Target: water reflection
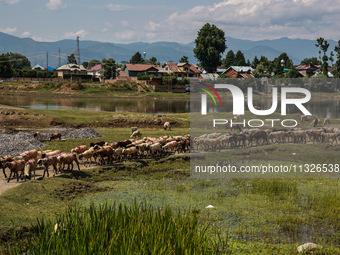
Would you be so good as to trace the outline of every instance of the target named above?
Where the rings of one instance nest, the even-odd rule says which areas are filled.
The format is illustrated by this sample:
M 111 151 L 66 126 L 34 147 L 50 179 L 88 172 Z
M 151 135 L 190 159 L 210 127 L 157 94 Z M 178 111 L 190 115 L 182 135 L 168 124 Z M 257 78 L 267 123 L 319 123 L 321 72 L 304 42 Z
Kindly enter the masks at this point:
M 200 100 L 192 100 L 191 103 L 189 98 L 177 99 L 161 99 L 147 98 L 143 99 L 139 98 L 85 98 L 63 97 L 20 96 L 8 95 L 0 95 L 0 104 L 35 109 L 46 109 L 50 110 L 63 109 L 92 110 L 100 111 L 121 112 L 128 112 L 151 113 L 161 114 L 166 113 L 179 113 L 190 112 L 190 103 L 195 111 L 200 112 L 201 104 Z M 340 100 L 317 100 L 313 99 L 304 106 L 316 117 L 340 118 Z M 224 111 L 231 112 L 232 110 L 232 100 L 223 101 L 223 108 L 217 107 L 211 102 L 208 103 L 208 112 Z M 269 109 L 272 104 L 272 98 L 261 98 L 259 99 L 254 99 L 254 105 L 259 105 L 263 109 Z M 287 113 L 300 113 L 300 110 L 293 105 L 287 105 Z M 277 107 L 277 111 L 280 111 L 280 101 Z M 245 109 L 247 109 L 247 105 L 245 105 Z

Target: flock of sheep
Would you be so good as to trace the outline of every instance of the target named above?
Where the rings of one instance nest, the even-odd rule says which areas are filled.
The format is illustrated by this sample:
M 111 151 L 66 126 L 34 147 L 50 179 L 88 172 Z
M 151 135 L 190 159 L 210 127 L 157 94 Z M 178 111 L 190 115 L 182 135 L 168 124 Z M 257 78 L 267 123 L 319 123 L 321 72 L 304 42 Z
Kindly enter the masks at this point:
M 319 119 L 314 119 L 311 124 L 312 129 L 303 130 L 302 128 L 262 130 L 257 128 L 240 130 L 240 133 L 232 132 L 228 134 L 217 133 L 205 134 L 194 138 L 193 143 L 192 150 L 203 151 L 219 151 L 224 149 L 239 148 L 243 148 L 273 143 L 306 143 L 308 140 L 314 143 L 328 143 L 332 144 L 338 140 L 340 141 L 340 131 L 338 128 L 328 127 L 316 127 L 322 123 Z M 330 124 L 330 120 L 326 117 L 323 122 L 324 126 Z M 301 116 L 301 121 L 306 121 L 309 119 L 305 116 Z
M 171 153 L 184 153 L 188 151 L 219 151 L 224 149 L 241 148 L 273 143 L 306 143 L 308 138 L 312 143 L 336 143 L 340 136 L 340 130 L 337 128 L 327 127 L 304 130 L 300 128 L 274 130 L 246 129 L 238 133 L 232 132 L 223 134 L 219 133 L 205 134 L 192 139 L 189 135 L 178 136 L 146 137 L 142 138 L 140 130 L 136 127 L 132 127 L 132 132 L 130 138 L 122 141 L 109 143 L 104 141 L 90 144 L 89 146 L 83 145 L 78 146 L 69 153 L 62 152 L 58 150 L 53 151 L 49 150 L 43 151 L 33 150 L 27 151 L 17 156 L 7 156 L 0 158 L 0 167 L 3 168 L 3 173 L 9 183 L 12 176 L 19 181 L 19 177 L 25 180 L 35 176 L 35 171 L 38 166 L 44 166 L 43 177 L 49 176 L 48 170 L 52 165 L 53 171 L 53 176 L 64 171 L 67 164 L 67 170 L 73 170 L 74 162 L 77 166 L 80 171 L 79 161 L 82 161 L 85 167 L 95 164 L 97 165 L 110 164 L 117 162 L 133 160 L 140 158 L 162 157 Z M 61 133 L 53 133 L 49 140 L 61 139 Z M 171 130 L 171 126 L 168 121 L 163 126 L 165 130 Z M 7 179 L 6 171 L 7 167 L 10 171 L 10 175 Z M 33 136 L 38 139 L 40 134 L 37 131 Z
M 35 171 L 38 166 L 44 166 L 43 177 L 49 176 L 48 170 L 52 165 L 54 174 L 63 173 L 67 164 L 67 170 L 73 170 L 74 162 L 80 171 L 79 162 L 81 160 L 85 167 L 93 164 L 112 164 L 114 161 L 119 162 L 140 158 L 155 157 L 160 157 L 175 152 L 179 153 L 188 151 L 190 148 L 190 135 L 178 136 L 163 136 L 158 138 L 150 137 L 145 137 L 141 139 L 141 132 L 135 127 L 133 127 L 131 137 L 122 141 L 109 143 L 104 141 L 95 143 L 90 143 L 90 146 L 82 145 L 72 149 L 70 153 L 61 152 L 60 150 L 49 150 L 41 151 L 35 150 L 26 151 L 18 156 L 7 156 L 0 158 L 0 167 L 3 168 L 3 174 L 9 183 L 12 176 L 19 181 L 19 177 L 26 180 L 27 179 L 35 178 Z M 57 139 L 61 139 L 61 133 L 52 133 L 49 140 L 50 141 Z M 169 122 L 164 123 L 164 130 L 171 130 L 171 126 Z M 41 133 L 37 132 L 33 136 L 38 139 Z M 9 169 L 10 173 L 7 178 L 6 169 Z M 138 136 L 140 139 L 136 139 Z

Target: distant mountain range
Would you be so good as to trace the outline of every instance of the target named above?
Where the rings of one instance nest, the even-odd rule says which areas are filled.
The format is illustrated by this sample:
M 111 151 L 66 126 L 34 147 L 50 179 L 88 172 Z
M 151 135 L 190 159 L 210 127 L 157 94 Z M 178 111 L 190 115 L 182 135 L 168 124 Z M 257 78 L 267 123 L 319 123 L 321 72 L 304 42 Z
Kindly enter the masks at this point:
M 162 42 L 146 43 L 140 42 L 125 44 L 91 41 L 87 40 L 85 41 L 80 41 L 80 49 L 81 61 L 89 61 L 93 59 L 114 58 L 116 62 L 129 61 L 133 54 L 138 51 L 142 54 L 146 51 L 146 58 L 156 57 L 161 64 L 169 61 L 178 62 L 182 56 L 188 56 L 191 63 L 197 63 L 193 53 L 195 43 L 184 44 L 173 42 Z M 227 51 L 233 50 L 235 54 L 237 50 L 241 50 L 244 54 L 246 59 L 252 61 L 255 56 L 265 56 L 271 60 L 280 55 L 285 51 L 295 64 L 299 64 L 302 59 L 309 57 L 318 57 L 318 50 L 315 45 L 316 41 L 314 40 L 282 38 L 273 40 L 264 40 L 258 41 L 244 40 L 227 37 L 227 49 L 223 56 L 224 57 Z M 18 53 L 26 56 L 31 61 L 32 67 L 36 64 L 46 67 L 47 58 L 46 54 L 48 51 L 48 65 L 52 67 L 57 67 L 59 59 L 59 47 L 61 64 L 65 64 L 69 55 L 76 52 L 76 40 L 63 40 L 55 42 L 42 42 L 36 41 L 30 38 L 21 38 L 0 32 L 0 54 L 9 52 Z M 331 40 L 327 40 L 330 44 L 329 51 L 333 50 L 337 42 Z

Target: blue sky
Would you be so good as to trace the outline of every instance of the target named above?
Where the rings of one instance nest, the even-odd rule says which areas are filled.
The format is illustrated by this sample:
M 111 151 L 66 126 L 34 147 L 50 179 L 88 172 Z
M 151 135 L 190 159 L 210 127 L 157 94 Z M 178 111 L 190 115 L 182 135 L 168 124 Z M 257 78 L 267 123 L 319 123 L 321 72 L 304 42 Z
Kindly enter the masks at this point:
M 198 30 L 207 22 L 214 24 L 225 31 L 226 36 L 242 39 L 256 40 L 267 39 L 273 39 L 282 37 L 310 39 L 314 40 L 318 37 L 340 40 L 340 26 L 338 21 L 340 17 L 340 0 L 232 0 L 224 1 L 180 0 L 164 1 L 138 0 L 116 1 L 102 0 L 98 1 L 76 0 L 0 0 L 0 31 L 20 37 L 29 37 L 39 41 L 57 41 L 63 39 L 74 39 L 77 35 L 83 40 L 92 40 L 117 43 L 168 41 L 187 43 L 191 42 L 196 38 Z

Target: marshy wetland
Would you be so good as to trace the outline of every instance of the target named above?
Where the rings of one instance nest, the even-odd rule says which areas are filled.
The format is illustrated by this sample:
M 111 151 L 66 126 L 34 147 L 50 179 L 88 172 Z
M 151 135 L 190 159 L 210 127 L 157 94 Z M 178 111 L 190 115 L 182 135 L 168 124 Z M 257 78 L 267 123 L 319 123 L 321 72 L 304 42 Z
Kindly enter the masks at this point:
M 190 176 L 190 153 L 180 153 L 163 157 L 140 159 L 123 162 L 71 171 L 57 176 L 28 181 L 8 190 L 0 195 L 0 250 L 4 253 L 21 254 L 32 250 L 36 254 L 45 254 L 52 251 L 61 251 L 66 244 L 75 255 L 98 251 L 104 254 L 141 254 L 145 253 L 158 254 L 255 254 L 297 254 L 296 247 L 302 243 L 313 242 L 323 246 L 316 254 L 340 254 L 340 189 L 339 178 L 273 178 L 261 179 L 249 178 L 209 180 L 195 179 Z M 47 142 L 45 149 L 68 151 L 79 145 L 103 140 L 111 142 L 127 139 L 131 134 L 131 126 L 139 126 L 143 136 L 185 135 L 189 133 L 189 113 L 158 113 L 154 114 L 79 110 L 47 110 L 27 109 L 2 106 L 1 111 L 12 114 L 1 114 L 1 126 L 5 128 L 38 130 L 55 125 L 59 127 L 76 128 L 90 126 L 104 137 L 93 139 L 69 139 L 62 141 Z M 340 144 L 308 143 L 304 144 L 281 143 L 228 150 L 226 161 L 241 162 L 246 159 L 253 164 L 265 162 L 275 163 L 290 160 L 289 156 L 296 151 L 294 162 L 302 163 L 311 159 L 326 163 L 339 161 Z M 172 131 L 163 130 L 162 125 L 166 120 L 173 123 Z M 340 119 L 333 118 L 331 126 L 340 127 Z M 311 127 L 306 122 L 302 128 Z M 299 119 L 296 113 L 292 118 Z M 209 204 L 215 208 L 206 208 Z M 171 248 L 166 248 L 171 243 Z

